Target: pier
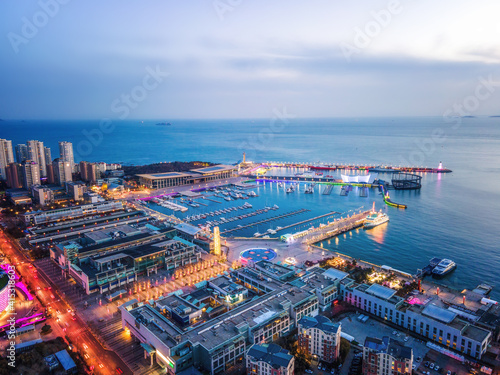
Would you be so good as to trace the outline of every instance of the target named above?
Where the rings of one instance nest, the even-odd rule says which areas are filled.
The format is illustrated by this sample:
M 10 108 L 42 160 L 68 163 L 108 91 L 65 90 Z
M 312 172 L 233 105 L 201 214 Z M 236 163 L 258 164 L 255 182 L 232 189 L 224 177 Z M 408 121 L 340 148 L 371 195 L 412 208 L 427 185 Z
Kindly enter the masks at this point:
M 220 203 L 219 204 L 223 202 L 219 201 L 218 201 L 214 199 L 207 197 L 203 197 L 202 199 L 208 200 L 216 203 Z
M 330 195 L 334 187 L 334 185 L 330 184 L 329 183 L 323 191 L 322 194 L 325 195 Z
M 299 210 L 293 211 L 276 216 L 256 222 L 247 224 L 247 225 L 242 226 L 226 230 L 222 232 L 222 234 L 231 233 L 231 232 L 239 230 L 248 228 L 266 223 L 272 221 L 287 217 L 306 212 L 311 211 L 307 209 L 301 209 Z
M 352 215 L 351 217 L 342 218 L 322 227 L 316 228 L 313 230 L 309 230 L 306 234 L 302 236 L 302 243 L 307 244 L 312 244 L 338 235 L 359 227 L 362 227 L 364 223 L 366 218 L 372 211 L 364 211 L 364 212 Z
M 339 214 L 339 212 L 332 211 L 332 212 L 314 217 L 315 218 L 308 219 L 289 225 L 276 230 L 276 232 L 282 231 L 287 229 L 293 227 L 307 223 L 318 219 L 332 215 Z

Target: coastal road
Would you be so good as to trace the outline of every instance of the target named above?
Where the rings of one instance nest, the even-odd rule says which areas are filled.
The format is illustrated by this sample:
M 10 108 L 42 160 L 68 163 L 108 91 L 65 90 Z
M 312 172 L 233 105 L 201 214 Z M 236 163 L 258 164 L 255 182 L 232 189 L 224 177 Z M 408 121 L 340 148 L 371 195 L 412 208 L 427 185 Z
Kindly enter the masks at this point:
M 94 367 L 94 373 L 106 375 L 116 373 L 116 368 L 121 368 L 124 374 L 134 374 L 114 352 L 104 349 L 91 333 L 85 323 L 76 315 L 74 319 L 71 313 L 73 309 L 66 301 L 63 294 L 60 293 L 56 285 L 61 282 L 63 276 L 55 276 L 54 280 L 50 279 L 43 271 L 43 269 L 33 265 L 25 256 L 16 243 L 9 238 L 5 233 L 0 232 L 0 239 L 4 253 L 10 259 L 12 264 L 16 265 L 17 272 L 23 277 L 23 282 L 28 285 L 42 305 L 47 307 L 51 318 L 47 319 L 47 323 L 51 326 L 54 332 L 61 337 L 68 336 L 75 345 L 77 349 L 85 359 L 87 364 Z

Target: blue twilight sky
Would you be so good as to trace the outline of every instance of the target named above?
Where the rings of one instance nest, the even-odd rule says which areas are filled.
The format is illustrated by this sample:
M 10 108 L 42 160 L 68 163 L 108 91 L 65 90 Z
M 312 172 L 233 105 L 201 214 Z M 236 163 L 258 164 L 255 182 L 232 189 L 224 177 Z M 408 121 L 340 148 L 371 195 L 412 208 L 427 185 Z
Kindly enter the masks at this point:
M 0 3 L 0 119 L 129 118 L 251 118 L 272 116 L 273 109 L 286 107 L 289 112 L 302 117 L 354 116 L 441 115 L 455 105 L 466 105 L 464 115 L 500 114 L 500 22 L 500 2 L 489 0 L 393 0 L 389 1 L 291 0 L 158 0 L 142 1 L 120 0 L 5 0 Z

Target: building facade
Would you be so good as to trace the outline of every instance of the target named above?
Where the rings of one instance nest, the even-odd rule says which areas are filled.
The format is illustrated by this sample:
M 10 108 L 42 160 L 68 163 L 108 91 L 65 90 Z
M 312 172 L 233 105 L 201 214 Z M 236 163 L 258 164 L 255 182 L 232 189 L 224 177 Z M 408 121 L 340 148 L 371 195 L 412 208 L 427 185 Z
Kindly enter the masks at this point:
M 40 174 L 40 169 L 39 165 L 35 162 L 27 159 L 23 165 L 23 188 L 29 190 L 30 190 L 33 185 L 41 185 Z
M 381 339 L 366 337 L 363 349 L 363 360 L 362 371 L 363 375 L 412 375 L 413 355 L 412 347 L 404 346 L 401 342 L 385 336 Z
M 22 163 L 29 159 L 28 153 L 28 149 L 27 145 L 23 144 L 19 144 L 15 146 L 15 149 L 16 159 L 18 163 Z
M 294 373 L 295 358 L 286 350 L 275 344 L 268 344 L 260 345 L 254 344 L 248 349 L 246 356 L 246 366 L 248 375 L 293 375 Z
M 28 159 L 33 162 L 37 163 L 40 171 L 40 177 L 47 177 L 46 165 L 44 143 L 36 140 L 31 140 L 27 142 L 28 155 Z
M 4 180 L 8 179 L 7 178 L 6 169 L 9 164 L 14 162 L 13 152 L 12 145 L 12 141 L 4 139 L 0 139 L 0 178 Z
M 23 184 L 23 169 L 21 164 L 16 163 L 12 163 L 8 165 L 6 169 L 7 185 L 10 188 L 17 189 L 22 188 Z
M 335 361 L 339 356 L 341 333 L 341 328 L 339 324 L 334 324 L 327 318 L 323 316 L 319 316 L 313 317 L 305 316 L 298 321 L 298 351 L 303 354 L 308 358 L 313 357 L 325 362 L 331 363 Z
M 477 326 L 459 316 L 459 307 L 452 309 L 442 304 L 437 296 L 429 296 L 429 303 L 409 303 L 404 298 L 397 296 L 395 290 L 376 284 L 370 286 L 366 284 L 356 284 L 351 280 L 342 284 L 341 293 L 345 301 L 365 311 L 429 339 L 437 343 L 475 358 L 480 359 L 487 349 L 492 337 L 491 332 Z
M 50 205 L 50 204 L 54 203 L 54 194 L 52 190 L 48 188 L 38 185 L 34 186 L 32 186 L 32 196 L 34 197 L 34 201 L 38 204 L 42 206 Z
M 75 166 L 73 148 L 73 144 L 69 142 L 63 141 L 59 143 L 59 157 L 61 161 L 69 162 L 70 164 L 71 171 L 74 172 L 75 170 Z
M 71 182 L 72 180 L 72 168 L 70 162 L 64 161 L 58 158 L 52 162 L 53 168 L 54 176 L 56 183 L 60 185 L 60 186 L 64 186 L 66 182 Z

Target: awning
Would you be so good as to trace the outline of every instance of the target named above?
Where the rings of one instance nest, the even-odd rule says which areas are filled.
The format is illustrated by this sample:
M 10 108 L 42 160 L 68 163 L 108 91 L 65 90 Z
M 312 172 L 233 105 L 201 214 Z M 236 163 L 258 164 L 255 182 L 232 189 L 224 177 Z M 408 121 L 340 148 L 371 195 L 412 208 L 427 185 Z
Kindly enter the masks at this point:
M 139 344 L 143 347 L 146 352 L 150 355 L 154 354 L 156 352 L 155 349 L 148 344 L 144 343 Z

